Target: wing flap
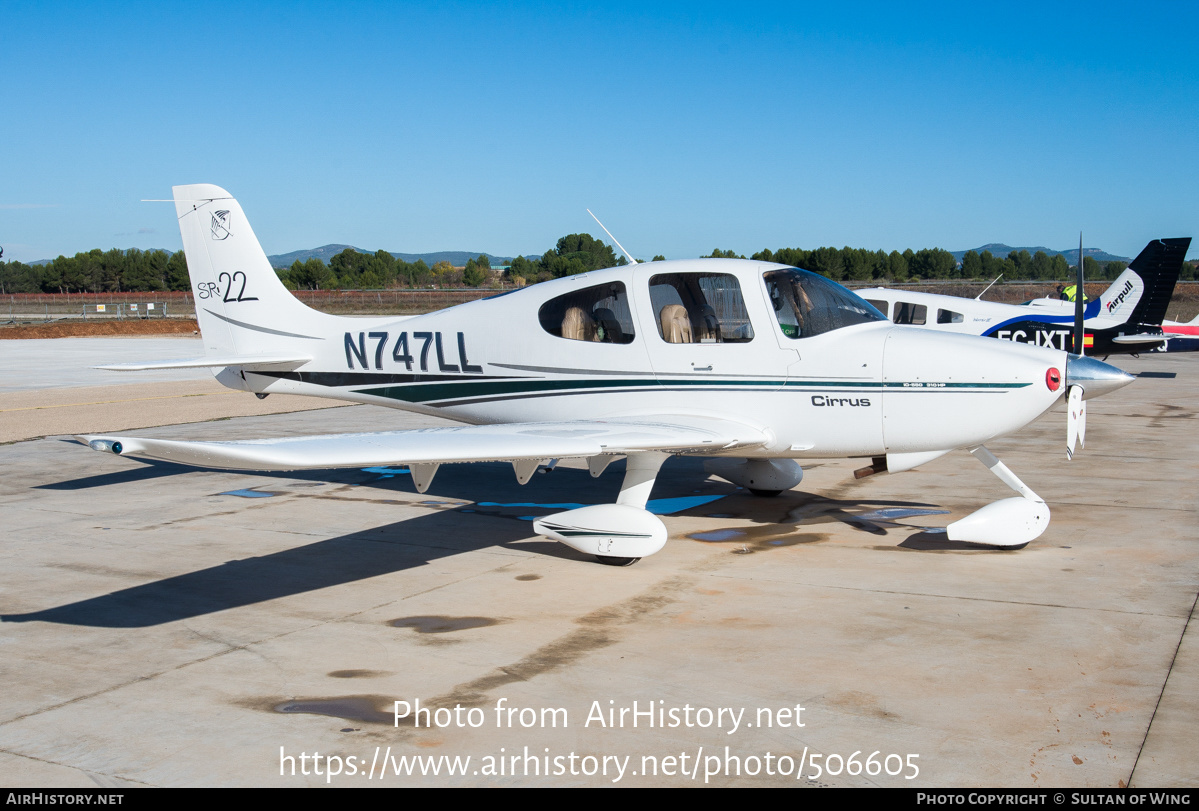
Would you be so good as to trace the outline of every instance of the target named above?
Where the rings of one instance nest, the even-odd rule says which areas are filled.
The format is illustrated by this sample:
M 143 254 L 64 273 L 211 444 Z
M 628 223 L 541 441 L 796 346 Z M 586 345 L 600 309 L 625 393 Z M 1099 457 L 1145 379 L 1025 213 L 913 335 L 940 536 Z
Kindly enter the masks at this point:
M 346 467 L 584 457 L 654 451 L 673 453 L 709 453 L 720 449 L 760 447 L 773 439 L 765 430 L 728 419 L 685 416 L 648 420 L 632 419 L 465 426 L 376 433 L 330 435 L 229 442 L 201 442 L 104 435 L 76 436 L 93 449 L 211 468 L 278 471 Z

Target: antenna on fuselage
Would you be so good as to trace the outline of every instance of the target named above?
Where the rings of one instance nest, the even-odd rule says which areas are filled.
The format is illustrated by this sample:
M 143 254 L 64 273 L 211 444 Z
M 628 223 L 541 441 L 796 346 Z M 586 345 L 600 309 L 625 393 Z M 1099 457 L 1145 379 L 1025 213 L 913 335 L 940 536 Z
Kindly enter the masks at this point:
M 975 297 L 975 300 L 981 300 L 981 296 L 987 292 L 987 290 L 1001 279 L 1004 274 L 1001 274 L 994 280 L 982 291 Z
M 1080 231 L 1079 253 L 1075 297 L 1074 352 L 1081 356 L 1085 354 L 1085 330 L 1084 326 L 1085 312 L 1085 298 L 1083 248 L 1082 232 Z
M 597 217 L 589 209 L 585 209 L 589 215 L 591 215 L 613 242 L 629 260 L 631 264 L 638 264 L 637 260 L 630 255 L 616 239 Z

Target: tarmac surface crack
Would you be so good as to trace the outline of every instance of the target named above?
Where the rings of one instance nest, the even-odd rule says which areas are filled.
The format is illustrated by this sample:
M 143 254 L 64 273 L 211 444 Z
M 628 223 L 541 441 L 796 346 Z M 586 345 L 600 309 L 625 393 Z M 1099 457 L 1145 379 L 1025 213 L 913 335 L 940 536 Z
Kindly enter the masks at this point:
M 1199 592 L 1197 592 L 1190 611 L 1184 624 L 1160 690 L 1155 705 L 1154 710 L 1145 729 L 1145 733 L 1126 782 L 1126 786 L 1133 786 L 1132 781 L 1151 730 L 1171 675 L 1174 670 L 1176 661 L 1184 639 L 1189 628 L 1189 623 L 1194 616 L 1196 607 L 1199 603 Z
M 959 600 L 977 602 L 1053 608 L 1082 611 L 1093 611 L 1123 615 L 1159 617 L 1178 619 L 1177 615 L 1146 611 L 1136 611 L 1114 608 L 1095 607 L 1017 600 L 924 592 L 855 587 L 830 584 L 807 583 L 787 581 L 789 585 L 820 589 L 828 589 L 923 598 Z M 771 578 L 754 578 L 776 582 L 781 582 Z
M 107 774 L 90 770 L 81 769 L 68 763 L 41 758 L 0 747 L 0 752 L 18 758 L 74 770 L 86 775 L 91 779 L 106 788 L 115 787 L 99 783 L 95 779 L 96 775 L 126 782 L 137 786 L 150 787 L 159 787 L 153 784 L 114 774 Z M 62 793 L 68 793 L 65 789 Z

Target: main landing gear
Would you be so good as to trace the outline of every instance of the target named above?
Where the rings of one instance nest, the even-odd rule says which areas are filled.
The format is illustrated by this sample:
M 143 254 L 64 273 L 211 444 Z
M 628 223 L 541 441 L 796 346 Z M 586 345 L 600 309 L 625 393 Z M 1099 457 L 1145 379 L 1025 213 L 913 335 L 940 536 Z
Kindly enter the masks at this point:
M 666 527 L 660 519 L 645 509 L 658 472 L 669 455 L 655 450 L 627 454 L 625 475 L 616 504 L 592 505 L 549 515 L 534 521 L 534 531 L 585 553 L 594 555 L 601 564 L 628 567 L 643 557 L 659 551 L 665 543 L 667 536 Z M 598 476 L 610 461 L 610 457 L 595 457 L 589 464 L 592 476 Z

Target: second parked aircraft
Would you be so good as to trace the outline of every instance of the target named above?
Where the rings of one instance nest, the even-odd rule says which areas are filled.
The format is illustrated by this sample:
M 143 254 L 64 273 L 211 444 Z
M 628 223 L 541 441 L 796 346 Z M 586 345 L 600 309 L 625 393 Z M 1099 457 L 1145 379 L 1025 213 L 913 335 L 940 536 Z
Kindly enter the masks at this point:
M 856 291 L 895 323 L 990 337 L 1077 353 L 1072 332 L 1075 303 L 1046 297 L 1015 305 L 952 296 L 873 287 Z M 1163 348 L 1170 337 L 1169 328 L 1163 329 L 1162 322 L 1190 243 L 1190 238 L 1153 240 L 1097 300 L 1086 303 L 1084 351 L 1091 355 L 1134 354 Z

